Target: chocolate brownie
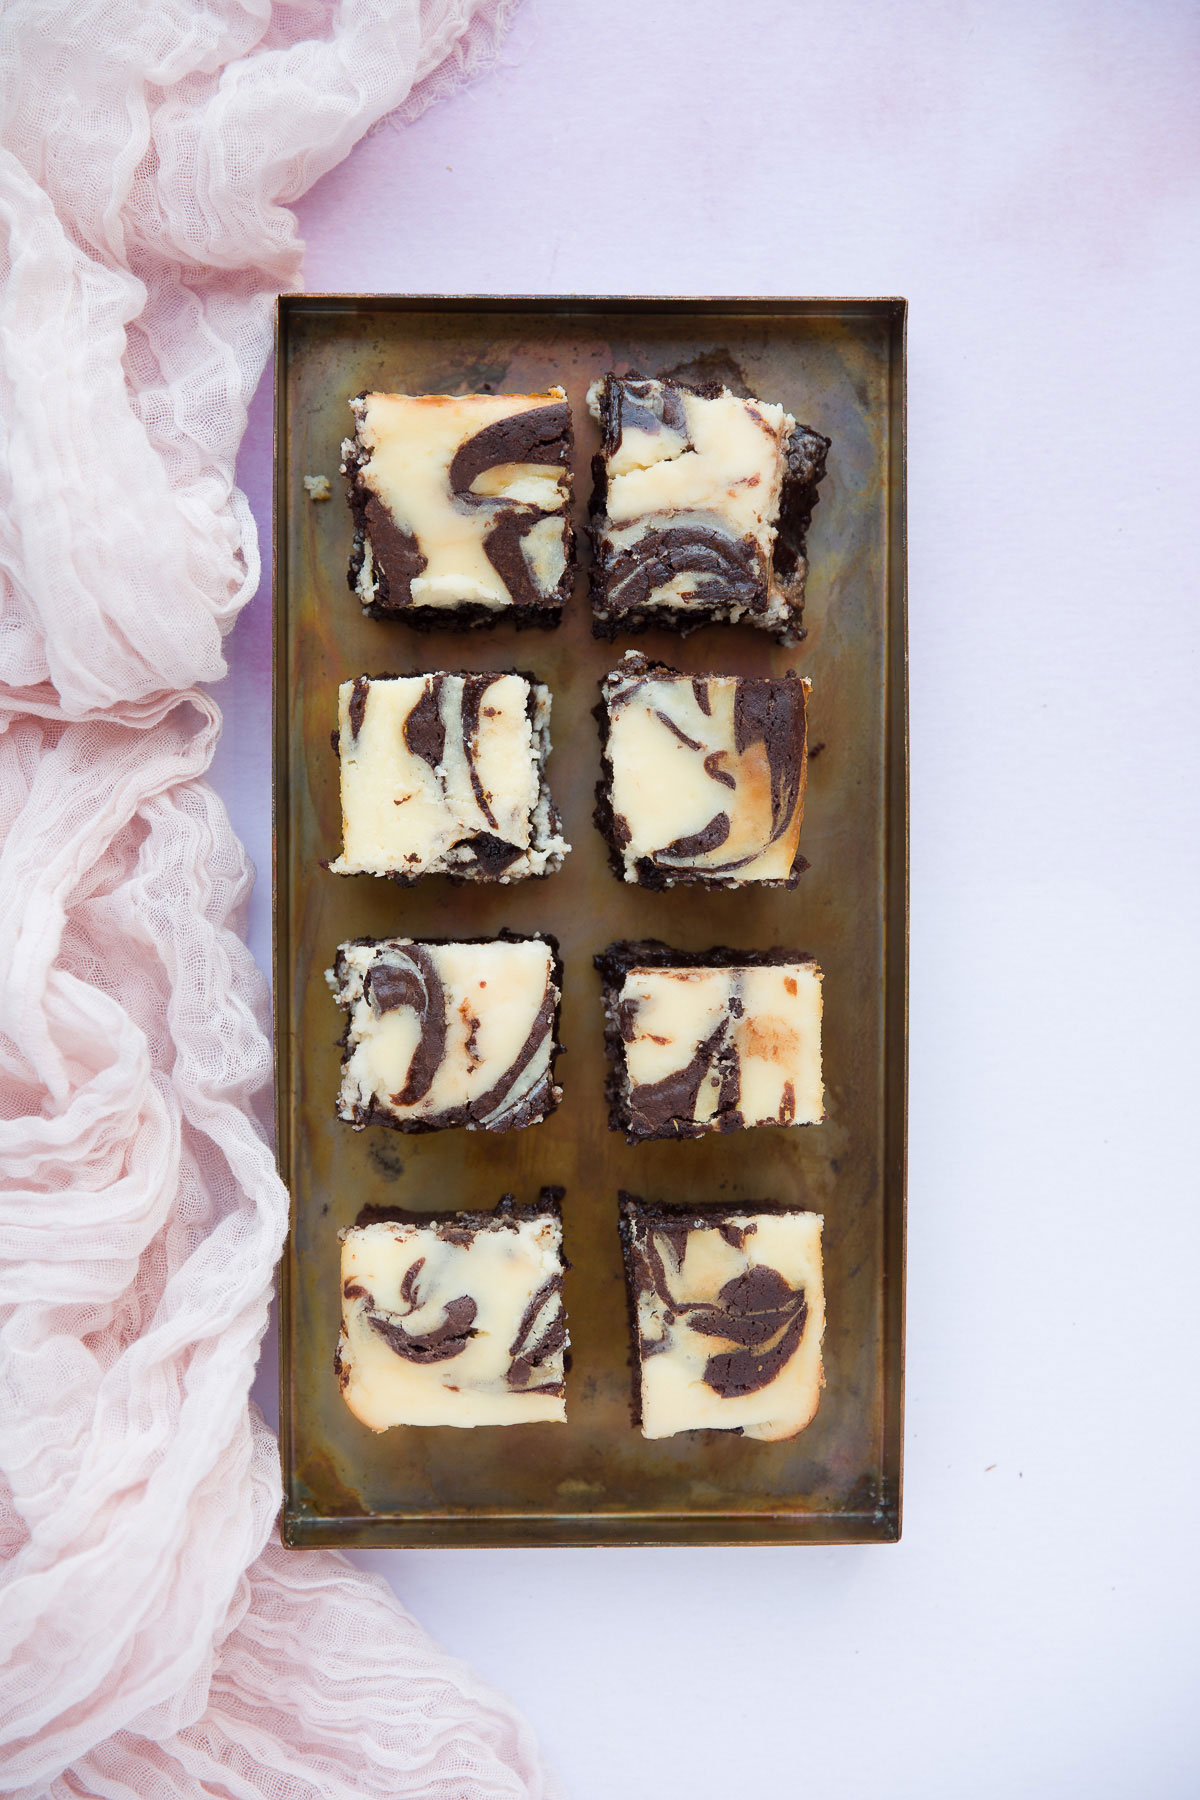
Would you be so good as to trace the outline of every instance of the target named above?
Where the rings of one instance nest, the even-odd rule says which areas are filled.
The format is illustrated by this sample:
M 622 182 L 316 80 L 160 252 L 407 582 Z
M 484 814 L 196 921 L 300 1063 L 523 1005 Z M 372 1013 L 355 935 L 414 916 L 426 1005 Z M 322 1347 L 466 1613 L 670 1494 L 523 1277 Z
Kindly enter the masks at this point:
M 610 1128 L 625 1131 L 629 1143 L 661 1138 L 690 1138 L 766 1125 L 805 1125 L 824 1118 L 821 1061 L 822 972 L 812 959 L 795 950 L 743 951 L 719 947 L 700 953 L 681 952 L 652 940 L 611 945 L 594 959 L 604 982 Z
M 365 611 L 375 618 L 398 618 L 416 626 L 557 625 L 573 579 L 573 536 L 568 511 L 571 495 L 571 424 L 563 389 L 556 387 L 541 395 L 405 395 L 367 392 L 351 401 L 356 431 L 342 445 L 355 531 L 348 578 Z
M 591 505 L 593 631 L 600 637 L 656 625 L 683 633 L 714 622 L 744 622 L 770 632 L 783 644 L 799 639 L 807 567 L 806 536 L 831 441 L 795 419 L 781 405 L 738 396 L 718 383 L 693 388 L 672 380 L 608 374 L 591 385 L 587 403 L 603 432 L 603 450 L 593 461 L 594 490 Z
M 596 823 L 608 842 L 613 869 L 626 881 L 652 889 L 687 883 L 730 888 L 752 883 L 793 888 L 807 864 L 798 851 L 806 783 L 806 679 L 706 675 L 686 676 L 631 651 L 601 683 L 602 780 L 597 789 Z
M 517 1129 L 541 1122 L 562 1098 L 553 1076 L 562 969 L 553 939 L 504 933 L 492 940 L 421 941 L 401 937 L 354 940 L 341 944 L 327 978 L 337 1004 L 348 1013 L 337 1114 L 357 1128 L 377 1122 L 411 1133 L 456 1127 L 494 1131 Z
M 358 1225 L 341 1233 L 342 1326 L 334 1367 L 346 1404 L 374 1432 L 398 1425 L 475 1427 L 565 1420 L 565 1351 L 569 1341 L 562 1295 L 564 1268 L 559 1189 L 542 1189 L 539 1206 L 517 1209 L 506 1195 L 494 1213 L 451 1213 L 428 1219 L 398 1217 Z
M 620 1221 L 633 1340 L 635 1381 L 634 1412 L 644 1436 L 654 1439 L 703 1428 L 734 1431 L 763 1441 L 795 1437 L 815 1416 L 823 1380 L 821 1349 L 825 1317 L 821 1250 L 822 1216 L 807 1211 L 769 1208 L 757 1202 L 733 1209 L 648 1206 L 638 1196 L 622 1193 Z
M 548 689 L 528 676 L 512 672 L 499 674 L 436 673 L 406 677 L 359 677 L 340 686 L 337 743 L 340 760 L 344 850 L 330 867 L 335 874 L 371 873 L 408 885 L 424 874 L 444 873 L 457 880 L 509 882 L 558 870 L 568 849 L 545 779 L 551 697 Z

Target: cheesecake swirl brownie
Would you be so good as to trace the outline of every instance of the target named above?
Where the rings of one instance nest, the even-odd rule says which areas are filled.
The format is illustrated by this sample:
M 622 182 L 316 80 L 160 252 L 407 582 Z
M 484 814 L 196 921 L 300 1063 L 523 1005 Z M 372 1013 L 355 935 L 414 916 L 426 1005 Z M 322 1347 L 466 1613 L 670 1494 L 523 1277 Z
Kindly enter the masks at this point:
M 562 969 L 553 939 L 504 933 L 492 940 L 419 941 L 408 938 L 358 939 L 341 944 L 327 978 L 337 1004 L 347 1012 L 338 1115 L 357 1128 L 377 1122 L 408 1133 L 450 1128 L 508 1131 L 541 1122 L 562 1098 L 553 1076 Z
M 773 633 L 783 644 L 798 641 L 807 568 L 806 536 L 831 441 L 796 420 L 779 405 L 736 395 L 718 383 L 692 387 L 667 379 L 651 379 L 607 374 L 590 388 L 587 402 L 603 433 L 603 450 L 593 461 L 594 490 L 591 505 L 593 631 L 598 637 L 658 625 L 684 634 L 708 623 L 742 621 Z
M 822 972 L 809 957 L 792 950 L 742 951 L 719 947 L 700 953 L 681 952 L 651 940 L 613 944 L 594 959 L 604 983 L 610 1129 L 625 1131 L 628 1143 L 663 1138 L 692 1138 L 764 1125 L 804 1125 L 824 1118 L 821 1060 Z
M 660 1438 L 691 1429 L 716 1428 L 763 1440 L 789 1439 L 809 1424 L 816 1411 L 823 1379 L 821 1356 L 824 1312 L 820 1214 L 752 1205 L 734 1210 L 649 1206 L 636 1196 L 622 1193 L 620 1224 L 634 1346 L 635 1416 L 646 1438 Z
M 340 686 L 337 744 L 340 762 L 344 853 L 329 866 L 335 874 L 369 873 L 409 885 L 424 874 L 444 873 L 456 880 L 509 882 L 558 870 L 568 849 L 543 773 L 549 750 L 550 692 L 531 676 L 511 672 L 474 674 L 435 673 L 408 677 L 359 677 Z
M 714 675 L 686 676 L 631 651 L 601 683 L 602 779 L 597 788 L 596 824 L 609 844 L 611 865 L 622 879 L 652 889 L 687 883 L 726 888 L 754 884 L 794 887 L 806 863 L 799 850 L 806 780 L 806 680 Z
M 367 613 L 378 618 L 400 618 L 416 626 L 557 625 L 573 578 L 573 536 L 569 518 L 571 427 L 564 391 L 555 387 L 544 394 L 451 396 L 363 393 L 351 401 L 356 431 L 342 445 L 355 531 L 348 579 Z
M 565 1263 L 562 1252 L 561 1189 L 543 1188 L 538 1206 L 518 1209 L 507 1194 L 493 1213 L 460 1213 L 421 1218 L 399 1216 L 357 1225 L 341 1233 L 342 1327 L 333 1366 L 345 1401 L 357 1418 L 375 1432 L 399 1425 L 474 1427 L 565 1420 L 565 1352 L 569 1341 L 562 1292 Z

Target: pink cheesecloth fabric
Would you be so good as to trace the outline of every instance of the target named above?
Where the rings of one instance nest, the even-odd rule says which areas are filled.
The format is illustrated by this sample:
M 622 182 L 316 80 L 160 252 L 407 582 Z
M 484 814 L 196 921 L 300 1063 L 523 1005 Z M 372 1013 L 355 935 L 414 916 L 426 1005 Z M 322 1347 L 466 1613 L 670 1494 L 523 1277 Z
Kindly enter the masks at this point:
M 205 782 L 220 716 L 198 685 L 223 675 L 222 639 L 259 580 L 255 527 L 233 479 L 235 453 L 269 348 L 274 292 L 296 286 L 302 251 L 288 207 L 380 117 L 448 92 L 494 49 L 509 0 L 10 0 L 0 15 L 4 125 L 0 169 L 0 833 L 0 1785 L 21 1796 L 238 1797 L 273 1800 L 395 1795 L 477 1800 L 556 1793 L 527 1727 L 507 1703 L 433 1646 L 385 1587 L 330 1552 L 284 1553 L 273 1531 L 280 1490 L 277 1444 L 246 1403 L 287 1217 L 267 1135 L 271 1072 L 266 987 L 239 935 L 252 874 L 219 800 Z

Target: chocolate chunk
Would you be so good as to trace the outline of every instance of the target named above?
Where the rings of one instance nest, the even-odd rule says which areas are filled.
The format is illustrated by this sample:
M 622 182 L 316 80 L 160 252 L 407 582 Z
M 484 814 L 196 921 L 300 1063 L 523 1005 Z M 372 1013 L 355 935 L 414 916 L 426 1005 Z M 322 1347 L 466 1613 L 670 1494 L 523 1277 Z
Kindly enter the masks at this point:
M 495 880 L 514 864 L 522 854 L 521 848 L 496 835 L 487 833 L 477 833 L 462 841 L 460 846 L 472 849 L 481 875 Z

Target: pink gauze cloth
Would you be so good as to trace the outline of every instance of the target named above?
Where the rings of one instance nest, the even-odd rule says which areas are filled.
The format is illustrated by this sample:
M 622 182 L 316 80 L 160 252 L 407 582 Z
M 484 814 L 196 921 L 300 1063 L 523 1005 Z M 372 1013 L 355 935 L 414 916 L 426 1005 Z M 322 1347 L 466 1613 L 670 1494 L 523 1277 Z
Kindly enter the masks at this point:
M 9 0 L 0 12 L 4 122 L 0 169 L 0 681 L 0 1633 L 0 1783 L 19 1796 L 289 1800 L 395 1795 L 477 1800 L 555 1794 L 528 1728 L 505 1701 L 434 1647 L 379 1582 L 330 1552 L 284 1553 L 272 1532 L 281 1488 L 275 1440 L 246 1403 L 287 1218 L 266 1128 L 271 1076 L 266 987 L 239 935 L 252 874 L 219 800 L 205 782 L 220 717 L 198 685 L 223 675 L 222 639 L 259 580 L 255 528 L 232 474 L 248 406 L 268 353 L 274 292 L 296 286 L 302 251 L 288 207 L 383 115 L 447 92 L 494 50 L 508 0 Z

